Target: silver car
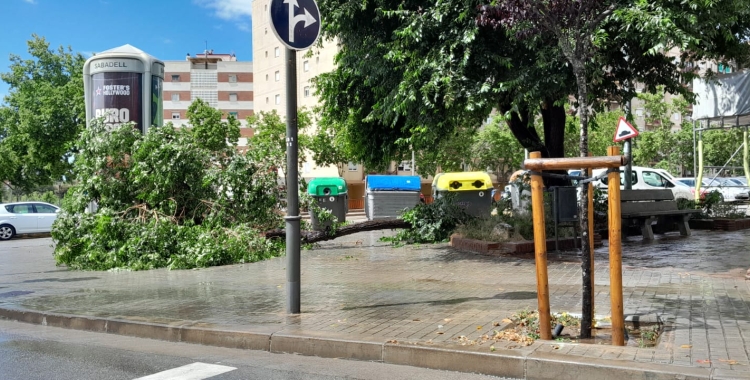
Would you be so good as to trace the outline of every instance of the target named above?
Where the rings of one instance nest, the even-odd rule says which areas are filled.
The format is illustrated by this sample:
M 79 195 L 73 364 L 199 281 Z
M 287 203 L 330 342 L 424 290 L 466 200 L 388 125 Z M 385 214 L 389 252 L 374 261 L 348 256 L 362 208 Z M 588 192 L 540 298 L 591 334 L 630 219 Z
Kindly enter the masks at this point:
M 52 224 L 56 220 L 59 210 L 57 206 L 48 203 L 40 202 L 18 202 L 10 203 L 0 204 L 0 240 L 7 240 L 12 238 L 17 234 L 40 233 L 50 233 Z

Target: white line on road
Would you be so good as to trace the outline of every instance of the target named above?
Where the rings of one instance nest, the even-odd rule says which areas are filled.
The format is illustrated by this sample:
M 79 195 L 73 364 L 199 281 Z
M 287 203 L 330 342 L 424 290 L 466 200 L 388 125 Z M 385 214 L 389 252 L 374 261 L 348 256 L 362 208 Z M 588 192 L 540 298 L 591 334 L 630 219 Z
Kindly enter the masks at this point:
M 191 364 L 150 375 L 136 379 L 134 380 L 200 380 L 204 379 L 235 370 L 237 368 L 231 367 L 197 362 Z

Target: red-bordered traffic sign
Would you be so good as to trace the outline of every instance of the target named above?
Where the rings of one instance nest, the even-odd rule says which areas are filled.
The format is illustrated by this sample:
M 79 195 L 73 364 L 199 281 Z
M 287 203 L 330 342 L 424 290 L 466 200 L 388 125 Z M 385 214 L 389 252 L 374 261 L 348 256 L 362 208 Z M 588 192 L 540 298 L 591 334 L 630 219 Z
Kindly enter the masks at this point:
M 614 137 L 613 142 L 620 142 L 638 136 L 639 132 L 629 123 L 628 123 L 624 117 L 620 117 L 618 121 L 617 128 Z

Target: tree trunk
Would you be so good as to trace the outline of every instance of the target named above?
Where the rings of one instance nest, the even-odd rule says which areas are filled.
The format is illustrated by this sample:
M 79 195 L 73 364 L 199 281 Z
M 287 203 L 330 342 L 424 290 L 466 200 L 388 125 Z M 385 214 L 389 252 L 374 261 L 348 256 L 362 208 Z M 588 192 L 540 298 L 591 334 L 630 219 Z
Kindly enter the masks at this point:
M 554 99 L 546 98 L 541 107 L 541 112 L 544 130 L 544 141 L 548 154 L 549 158 L 565 157 L 564 141 L 566 121 L 566 112 L 564 106 L 554 105 Z M 545 187 L 556 186 L 571 186 L 570 180 L 557 178 L 544 178 Z M 568 173 L 564 171 L 552 171 L 552 173 L 565 175 Z
M 582 272 L 582 312 L 580 338 L 591 338 L 591 330 L 593 323 L 593 308 L 592 301 L 593 287 L 591 269 L 591 256 L 592 248 L 589 241 L 588 216 L 588 186 L 582 186 L 579 200 L 579 215 L 581 236 L 582 258 L 581 266 Z M 588 157 L 588 116 L 587 87 L 584 64 L 580 60 L 572 59 L 571 60 L 578 87 L 578 111 L 581 125 L 580 140 L 580 157 Z
M 380 220 L 368 221 L 344 226 L 337 229 L 334 235 L 328 232 L 316 231 L 301 231 L 301 243 L 306 244 L 322 241 L 332 240 L 336 238 L 361 232 L 389 229 L 396 229 L 409 228 L 412 226 L 407 222 L 400 219 L 384 219 Z M 264 234 L 267 239 L 284 239 L 286 236 L 286 231 L 282 229 L 268 231 Z

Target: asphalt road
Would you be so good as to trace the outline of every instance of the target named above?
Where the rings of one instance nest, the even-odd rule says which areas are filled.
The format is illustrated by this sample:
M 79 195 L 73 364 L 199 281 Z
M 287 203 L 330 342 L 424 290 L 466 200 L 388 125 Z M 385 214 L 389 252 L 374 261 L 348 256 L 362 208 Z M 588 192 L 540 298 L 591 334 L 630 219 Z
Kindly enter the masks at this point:
M 499 378 L 486 376 L 426 369 L 370 362 L 330 359 L 271 353 L 260 351 L 238 350 L 169 342 L 71 330 L 0 320 L 0 379 L 11 380 L 55 379 L 64 380 L 96 379 L 102 380 L 136 379 L 144 377 L 149 380 L 176 379 L 309 379 L 313 380 L 334 379 L 486 380 Z M 182 372 L 173 377 L 174 371 Z

